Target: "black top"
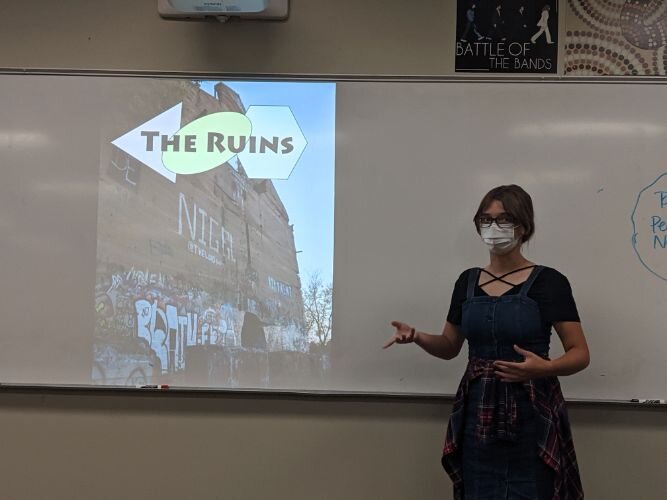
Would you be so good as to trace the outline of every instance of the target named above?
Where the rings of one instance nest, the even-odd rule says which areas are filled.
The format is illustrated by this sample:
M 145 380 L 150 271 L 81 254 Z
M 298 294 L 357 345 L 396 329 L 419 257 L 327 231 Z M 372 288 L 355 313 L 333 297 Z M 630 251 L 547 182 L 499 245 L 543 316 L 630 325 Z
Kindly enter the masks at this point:
M 544 267 L 526 295 L 536 301 L 541 315 L 542 321 L 549 326 L 561 321 L 580 321 L 576 305 L 568 279 L 554 268 Z M 468 269 L 461 274 L 455 284 L 447 319 L 451 324 L 460 325 L 462 318 L 462 306 L 466 299 L 469 274 L 475 269 Z M 505 295 L 519 294 L 523 282 L 506 291 Z M 489 295 L 476 283 L 474 295 L 481 296 Z

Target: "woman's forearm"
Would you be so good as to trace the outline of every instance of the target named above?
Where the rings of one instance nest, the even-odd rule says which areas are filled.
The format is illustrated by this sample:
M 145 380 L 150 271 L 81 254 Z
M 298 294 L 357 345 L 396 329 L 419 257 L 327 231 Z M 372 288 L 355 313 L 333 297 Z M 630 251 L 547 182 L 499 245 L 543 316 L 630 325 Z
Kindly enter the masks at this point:
M 566 376 L 574 374 L 584 369 L 589 365 L 590 359 L 588 349 L 584 347 L 572 347 L 561 356 L 550 361 L 547 371 L 547 376 Z
M 436 357 L 447 360 L 452 359 L 457 356 L 459 349 L 444 335 L 435 335 L 424 332 L 416 332 L 415 335 L 414 342 L 420 347 L 428 353 Z

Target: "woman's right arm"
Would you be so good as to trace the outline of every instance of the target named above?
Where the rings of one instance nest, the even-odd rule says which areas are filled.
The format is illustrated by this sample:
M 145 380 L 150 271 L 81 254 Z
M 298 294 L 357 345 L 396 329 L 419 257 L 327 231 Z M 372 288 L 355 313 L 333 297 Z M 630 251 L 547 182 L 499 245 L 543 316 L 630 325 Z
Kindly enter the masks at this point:
M 462 347 L 464 339 L 458 327 L 448 321 L 446 322 L 441 335 L 433 335 L 425 332 L 417 331 L 407 324 L 398 321 L 394 321 L 391 323 L 396 329 L 394 336 L 384 345 L 384 349 L 396 343 L 400 344 L 415 343 L 429 354 L 439 358 L 449 360 L 455 358 L 459 353 Z
M 418 332 L 408 324 L 397 321 L 391 323 L 396 330 L 393 336 L 384 346 L 384 349 L 396 343 L 400 344 L 415 343 L 428 353 L 439 358 L 449 360 L 454 358 L 459 354 L 464 341 L 464 337 L 456 323 L 460 323 L 462 319 L 462 306 L 466 299 L 466 291 L 469 278 L 469 271 L 464 271 L 456 281 L 452 295 L 449 312 L 441 335 L 435 335 L 424 332 Z
M 423 332 L 415 332 L 415 337 L 414 342 L 420 347 L 430 354 L 439 358 L 450 360 L 454 358 L 460 353 L 464 340 L 464 338 L 460 332 L 459 327 L 447 321 L 444 327 L 441 335 L 434 335 Z

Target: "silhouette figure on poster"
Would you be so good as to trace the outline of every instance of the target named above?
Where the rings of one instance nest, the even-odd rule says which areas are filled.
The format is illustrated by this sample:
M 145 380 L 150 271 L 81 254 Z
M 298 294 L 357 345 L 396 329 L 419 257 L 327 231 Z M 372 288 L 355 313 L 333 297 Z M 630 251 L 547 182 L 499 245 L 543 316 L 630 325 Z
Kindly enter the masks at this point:
M 538 22 L 537 21 L 537 25 L 540 29 L 531 39 L 531 43 L 535 44 L 538 38 L 544 34 L 546 38 L 546 43 L 550 45 L 554 43 L 552 40 L 548 25 L 550 7 L 549 5 L 545 5 L 542 10 L 541 16 Z
M 475 12 L 476 8 L 476 3 L 472 3 L 469 8 L 466 12 L 466 26 L 461 37 L 461 41 L 468 41 L 467 38 L 468 34 L 471 29 L 477 38 L 477 40 L 481 40 L 484 38 L 477 29 Z
M 505 20 L 502 5 L 498 2 L 492 14 L 492 18 L 491 27 L 488 37 L 490 39 L 504 41 L 507 39 L 505 32 Z

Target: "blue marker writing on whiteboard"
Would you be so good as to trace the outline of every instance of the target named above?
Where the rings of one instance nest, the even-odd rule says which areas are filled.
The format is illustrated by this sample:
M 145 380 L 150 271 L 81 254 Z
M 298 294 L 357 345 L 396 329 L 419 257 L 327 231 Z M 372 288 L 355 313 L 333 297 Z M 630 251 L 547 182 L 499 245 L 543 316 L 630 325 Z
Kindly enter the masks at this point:
M 631 402 L 636 403 L 657 404 L 667 404 L 667 400 L 663 399 L 632 399 Z

